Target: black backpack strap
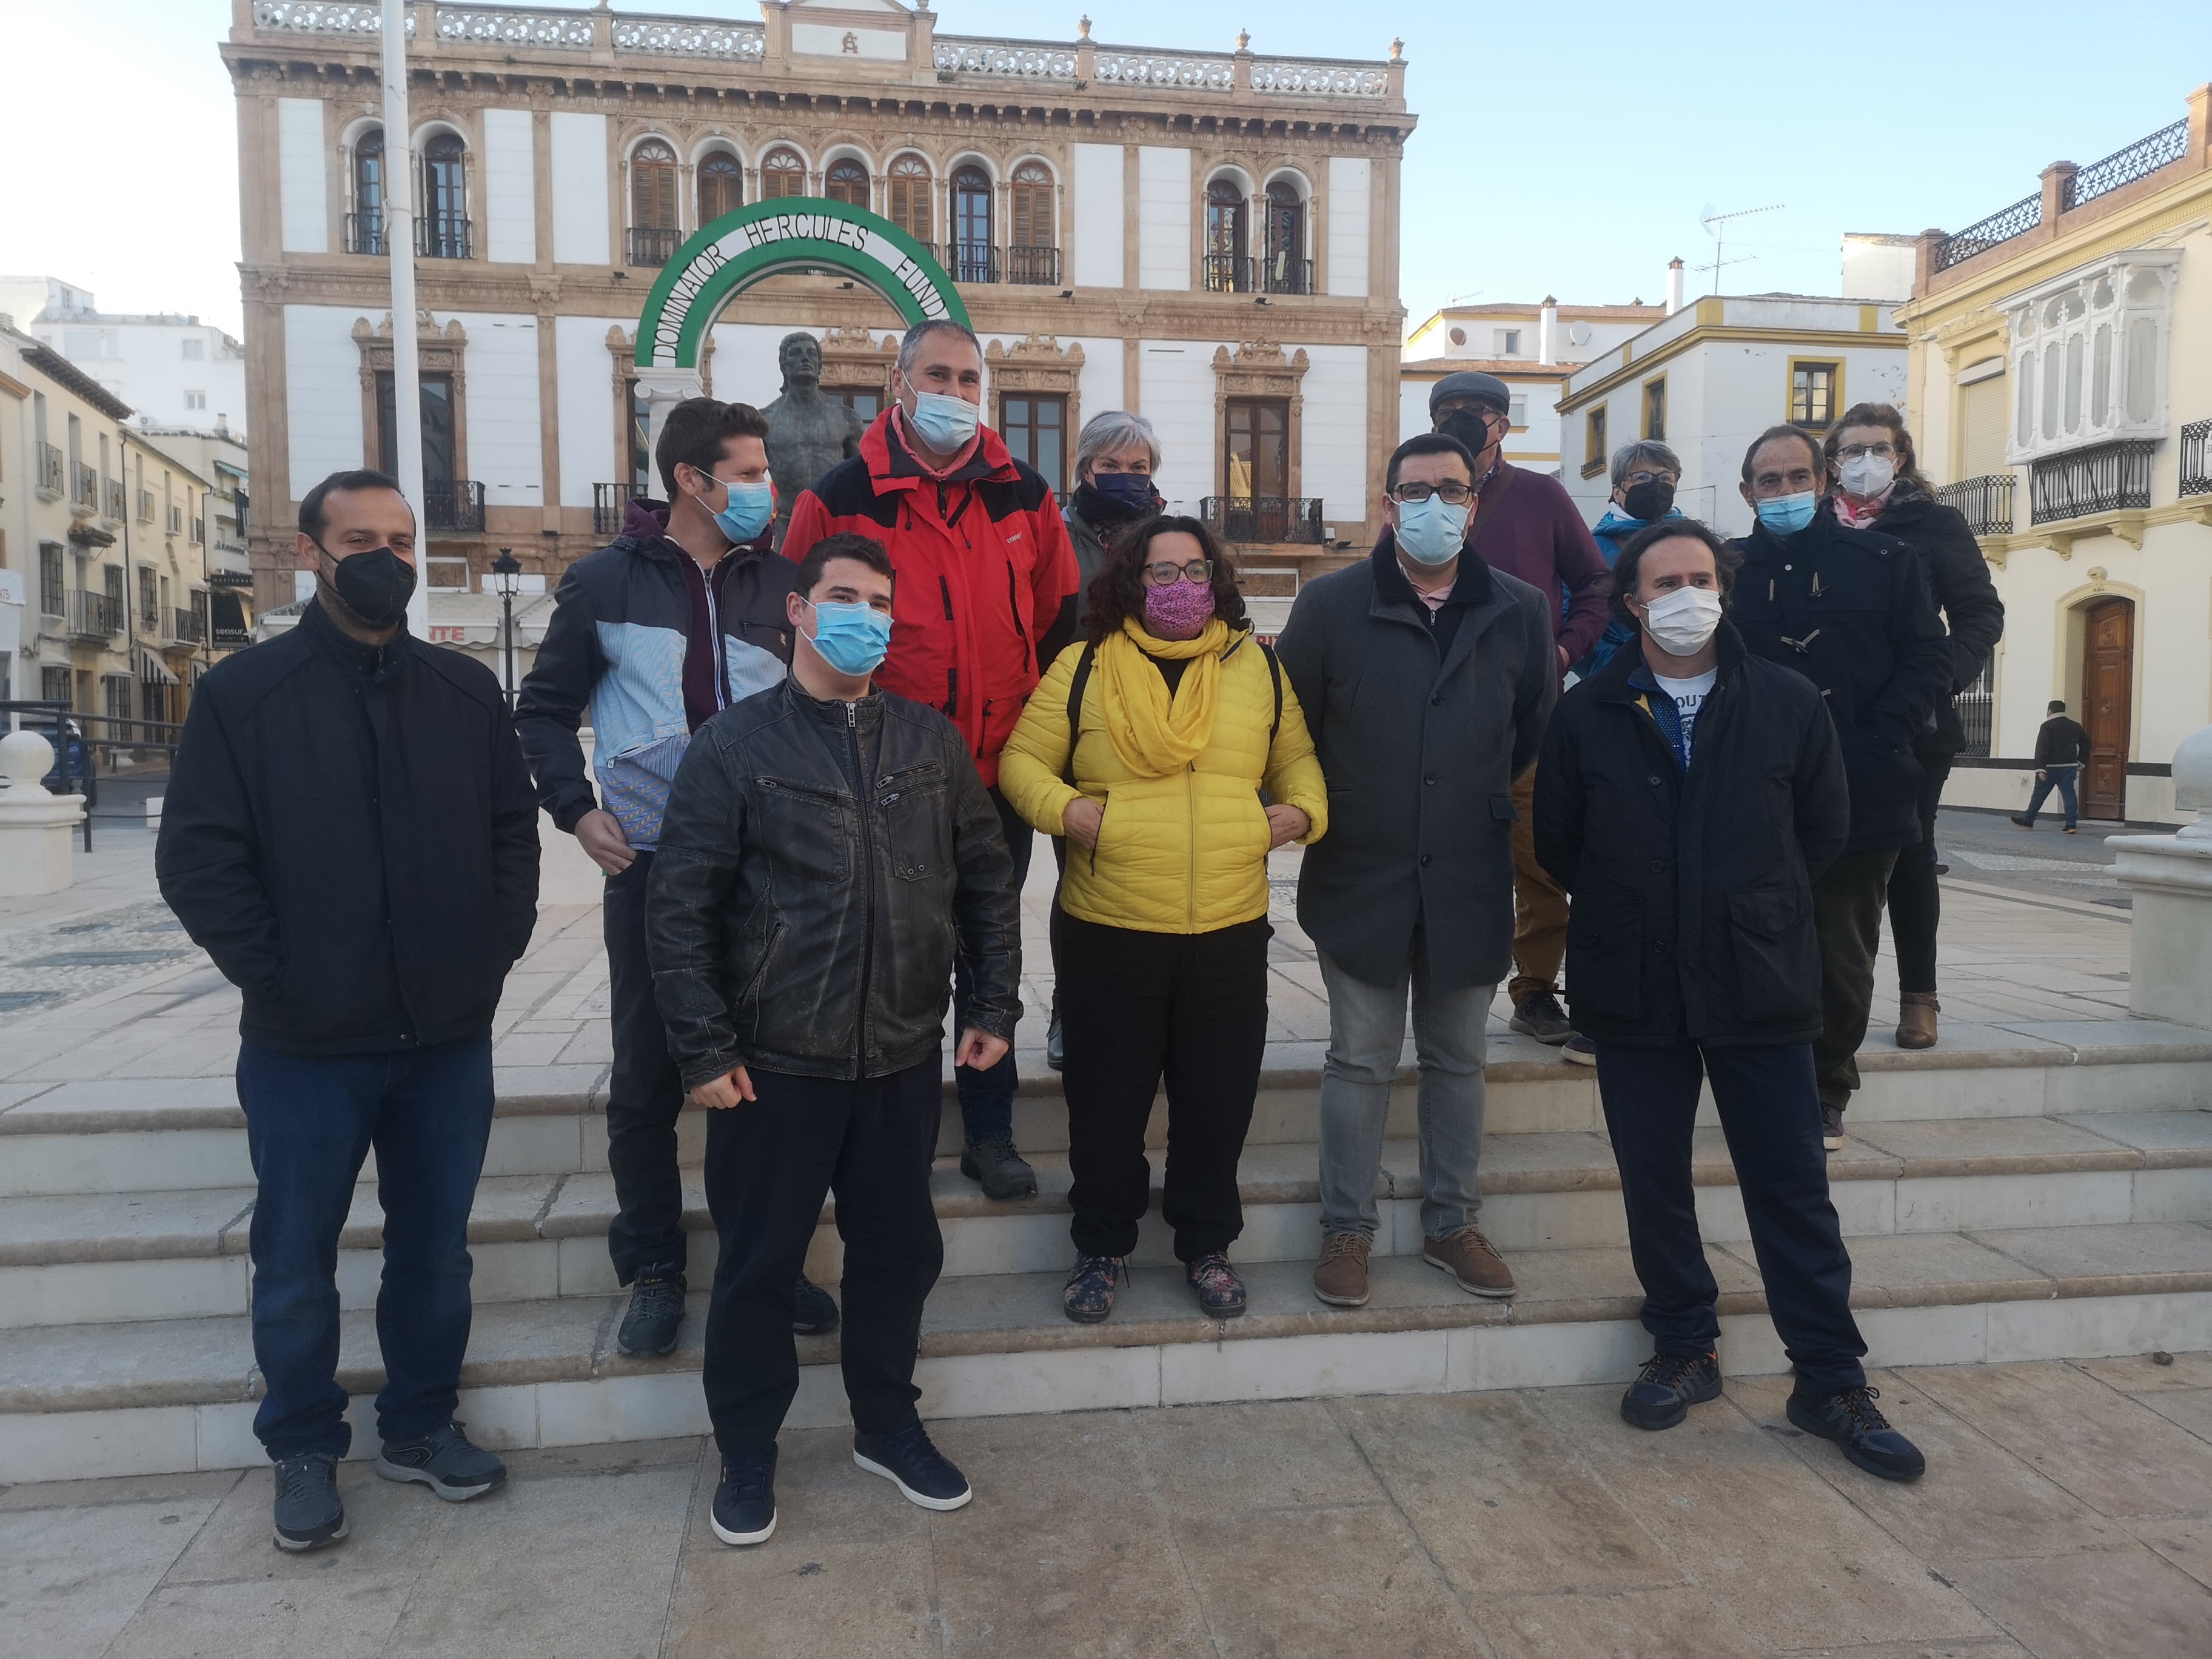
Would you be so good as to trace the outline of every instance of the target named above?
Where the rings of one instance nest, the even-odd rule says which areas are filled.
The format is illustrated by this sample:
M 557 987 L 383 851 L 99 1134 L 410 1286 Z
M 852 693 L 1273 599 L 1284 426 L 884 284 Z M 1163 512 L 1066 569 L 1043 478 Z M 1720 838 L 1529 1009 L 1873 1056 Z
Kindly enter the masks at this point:
M 1269 736 L 1269 752 L 1271 756 L 1273 742 L 1279 731 L 1283 708 L 1283 692 L 1282 672 L 1279 660 L 1273 650 L 1263 641 L 1256 641 L 1259 645 L 1269 669 L 1273 684 L 1274 712 Z
M 1066 760 L 1060 775 L 1063 781 L 1071 788 L 1075 788 L 1073 758 L 1079 732 L 1079 715 L 1093 663 L 1096 644 L 1086 641 L 1071 678 L 1066 709 L 1069 747 Z

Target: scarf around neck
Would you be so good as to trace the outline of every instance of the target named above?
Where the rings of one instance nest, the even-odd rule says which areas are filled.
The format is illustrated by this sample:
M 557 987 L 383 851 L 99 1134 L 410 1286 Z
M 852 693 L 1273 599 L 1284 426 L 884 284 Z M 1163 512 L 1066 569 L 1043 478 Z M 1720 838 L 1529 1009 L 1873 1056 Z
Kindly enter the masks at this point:
M 1886 510 L 1896 489 L 1895 480 L 1880 494 L 1869 499 L 1863 507 L 1855 507 L 1839 488 L 1831 496 L 1838 522 L 1849 528 L 1865 528 L 1872 526 Z
M 1193 640 L 1176 641 L 1156 639 L 1134 618 L 1125 618 L 1121 632 L 1107 636 L 1097 647 L 1095 662 L 1104 727 L 1120 760 L 1141 777 L 1162 777 L 1188 768 L 1209 743 L 1217 711 L 1221 660 L 1233 637 L 1218 616 Z M 1164 677 L 1147 657 L 1188 660 L 1181 681 L 1171 698 Z

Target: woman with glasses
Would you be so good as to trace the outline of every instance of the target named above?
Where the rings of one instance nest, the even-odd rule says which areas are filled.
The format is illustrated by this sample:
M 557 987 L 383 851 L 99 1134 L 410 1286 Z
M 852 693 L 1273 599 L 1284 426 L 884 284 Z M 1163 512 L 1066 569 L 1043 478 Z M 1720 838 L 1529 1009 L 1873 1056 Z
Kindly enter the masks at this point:
M 1953 692 L 1911 745 L 1923 774 L 1917 801 L 1921 840 L 1900 849 L 1887 892 L 1899 967 L 1900 1016 L 1894 1039 L 1901 1048 L 1926 1049 L 1937 1042 L 1936 940 L 1941 912 L 1934 820 L 1954 759 L 1966 740 L 1954 702 L 1986 668 L 2002 629 L 2003 609 L 1974 534 L 1957 509 L 1940 502 L 1917 466 L 1913 443 L 1900 412 L 1889 404 L 1866 403 L 1851 407 L 1825 439 L 1832 509 L 1839 524 L 1897 538 L 1919 553 L 1948 630 Z
M 1682 468 L 1676 453 L 1662 442 L 1646 440 L 1626 444 L 1614 451 L 1610 462 L 1611 497 L 1592 534 L 1608 570 L 1613 569 L 1620 551 L 1631 538 L 1653 522 L 1684 517 L 1674 502 Z M 1579 678 L 1592 678 L 1637 633 L 1632 624 L 1613 618 L 1596 642 L 1574 668 Z
M 1327 791 L 1296 696 L 1268 650 L 1255 640 L 1225 550 L 1197 519 L 1164 515 L 1138 521 L 1107 543 L 1105 562 L 1087 592 L 1086 641 L 1063 651 L 1034 694 L 1001 758 L 1000 788 L 1031 824 L 1070 843 L 1059 900 L 1059 956 L 1076 1262 L 1062 1293 L 1066 1316 L 1085 1323 L 1108 1318 L 1149 1200 L 1145 1132 L 1156 1092 L 1164 1079 L 1169 1120 L 1163 1212 L 1199 1306 L 1215 1318 L 1243 1314 L 1247 1291 L 1225 1254 L 1243 1228 L 1237 1169 L 1252 1112 L 1267 1032 L 1267 854 L 1287 842 L 1316 841 L 1327 829 Z

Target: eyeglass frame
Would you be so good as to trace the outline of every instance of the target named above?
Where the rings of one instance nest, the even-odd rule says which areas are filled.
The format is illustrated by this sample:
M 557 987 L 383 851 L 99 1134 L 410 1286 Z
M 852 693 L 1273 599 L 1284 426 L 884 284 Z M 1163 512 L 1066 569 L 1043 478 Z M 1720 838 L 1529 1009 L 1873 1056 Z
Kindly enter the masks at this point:
M 1634 471 L 1626 475 L 1622 482 L 1626 486 L 1664 481 L 1679 485 L 1680 478 L 1678 474 L 1670 471 L 1662 470 L 1657 471 Z
M 1200 559 L 1180 565 L 1166 561 L 1141 564 L 1139 569 L 1151 586 L 1169 586 L 1180 580 L 1195 583 L 1211 583 L 1213 573 L 1213 560 Z M 1172 573 L 1164 577 L 1157 574 L 1163 571 Z
M 1389 492 L 1389 500 L 1402 504 L 1417 504 L 1428 500 L 1432 495 L 1441 496 L 1448 505 L 1466 506 L 1476 500 L 1479 493 L 1474 485 L 1448 478 L 1441 483 L 1433 485 L 1416 481 L 1402 482 Z M 1455 491 L 1462 493 L 1462 499 L 1455 501 L 1445 491 Z M 1422 494 L 1409 495 L 1404 492 L 1419 489 Z
M 1901 450 L 1898 446 L 1886 441 L 1874 445 L 1853 445 L 1839 448 L 1837 456 L 1838 463 L 1872 457 L 1895 461 L 1901 459 Z

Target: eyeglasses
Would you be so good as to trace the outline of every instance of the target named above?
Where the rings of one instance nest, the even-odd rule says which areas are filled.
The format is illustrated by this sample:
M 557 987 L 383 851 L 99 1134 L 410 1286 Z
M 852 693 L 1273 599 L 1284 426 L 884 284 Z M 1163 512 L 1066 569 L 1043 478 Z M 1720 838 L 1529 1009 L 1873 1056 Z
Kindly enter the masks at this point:
M 1167 562 L 1148 563 L 1141 568 L 1152 586 L 1167 586 L 1180 579 L 1194 583 L 1209 582 L 1212 573 L 1212 562 L 1201 559 L 1181 566 Z
M 1624 483 L 1632 486 L 1662 481 L 1671 483 L 1675 482 L 1675 475 L 1670 472 L 1662 471 L 1637 471 L 1626 475 Z
M 1477 492 L 1471 485 L 1455 481 L 1448 481 L 1435 486 L 1420 483 L 1405 483 L 1395 487 L 1390 493 L 1391 499 L 1404 504 L 1416 504 L 1428 501 L 1432 495 L 1439 496 L 1449 505 L 1463 506 L 1474 501 Z
M 1854 445 L 1843 447 L 1838 451 L 1838 459 L 1844 461 L 1862 460 L 1870 457 L 1880 459 L 1893 461 L 1898 459 L 1898 451 L 1892 444 L 1883 442 L 1872 445 Z

